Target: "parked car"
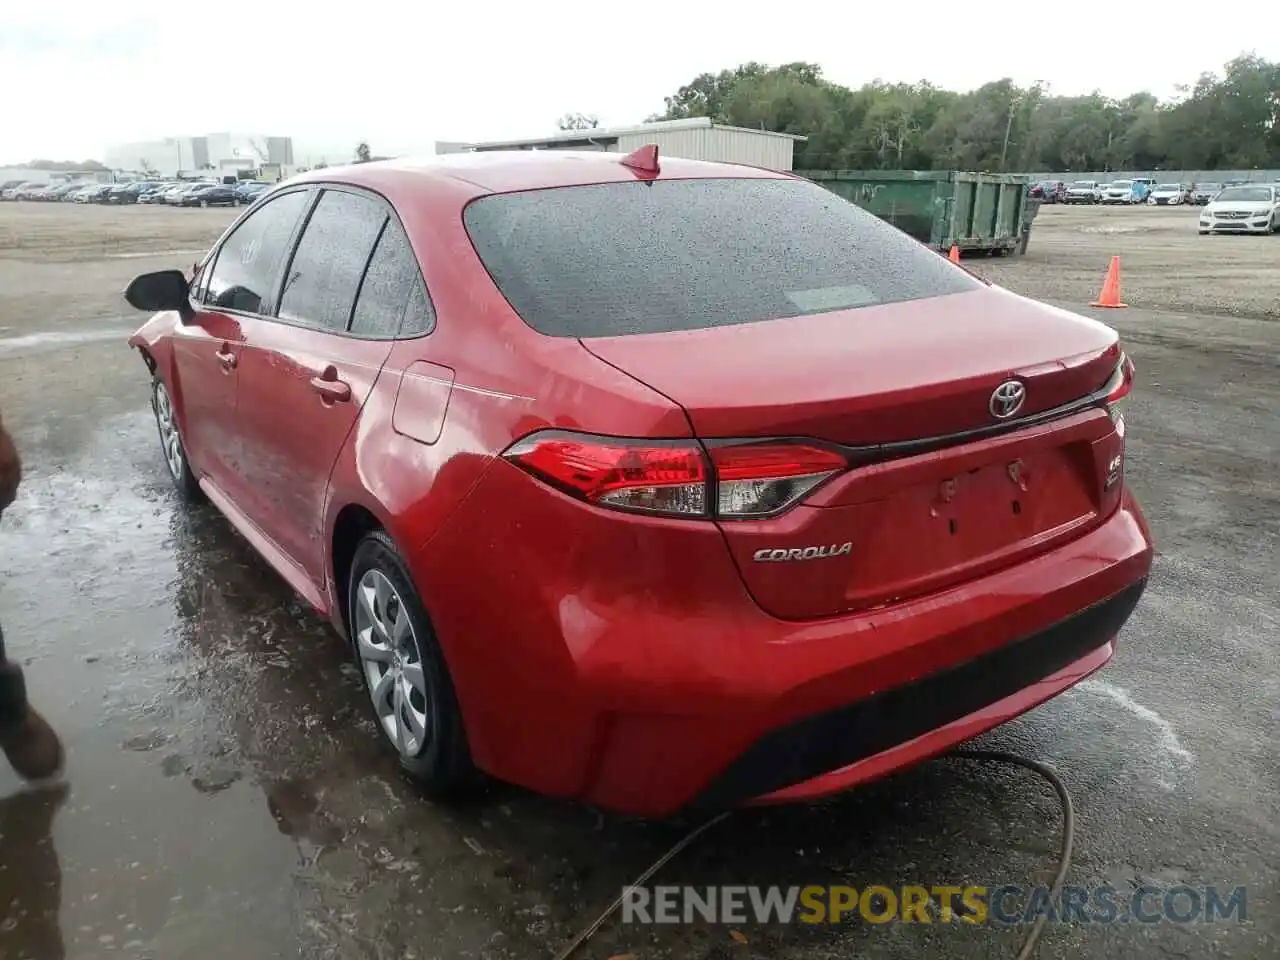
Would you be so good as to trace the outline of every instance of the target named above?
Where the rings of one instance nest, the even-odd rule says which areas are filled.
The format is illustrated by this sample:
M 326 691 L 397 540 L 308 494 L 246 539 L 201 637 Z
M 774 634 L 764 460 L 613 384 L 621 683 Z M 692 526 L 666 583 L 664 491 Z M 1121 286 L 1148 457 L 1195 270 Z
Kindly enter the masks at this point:
M 167 205 L 181 206 L 184 198 L 194 190 L 206 188 L 215 185 L 212 181 L 187 181 L 180 184 L 167 193 L 165 196 Z
M 28 182 L 17 188 L 13 192 L 13 199 L 25 201 L 32 200 L 48 186 L 47 182 Z
M 1064 202 L 1068 186 L 1062 181 L 1043 181 L 1033 185 L 1029 192 L 1030 196 L 1044 203 Z
M 1134 368 L 1111 328 L 994 286 L 812 182 L 750 167 L 662 158 L 651 147 L 630 155 L 550 151 L 447 155 L 424 163 L 379 162 L 304 173 L 242 213 L 191 275 L 167 270 L 136 277 L 125 299 L 153 315 L 130 339 L 148 368 L 163 459 L 182 498 L 207 497 L 306 601 L 348 638 L 382 741 L 431 792 L 449 796 L 481 772 L 534 789 L 640 815 L 665 816 L 688 806 L 820 797 L 936 754 L 1053 697 L 1103 666 L 1144 588 L 1153 557 L 1148 527 L 1125 479 L 1123 409 Z
M 181 196 L 191 189 L 196 186 L 208 185 L 207 181 L 181 181 L 174 184 L 162 194 L 165 203 L 171 205 L 177 205 Z
M 179 195 L 178 206 L 199 206 L 203 207 L 218 206 L 235 206 L 237 201 L 235 189 L 232 185 L 214 183 L 197 186 Z
M 1164 184 L 1157 184 L 1148 195 L 1147 203 L 1151 205 L 1180 205 L 1186 201 L 1188 190 L 1184 185 L 1177 183 L 1168 183 Z
M 83 181 L 76 181 L 74 182 L 62 182 L 51 188 L 47 191 L 46 198 L 51 201 L 60 202 L 64 201 L 72 194 L 84 186 Z
M 1135 192 L 1134 181 L 1123 179 L 1106 184 L 1102 190 L 1101 203 L 1106 204 L 1131 204 L 1138 202 Z
M 0 183 L 0 200 L 8 200 L 13 198 L 9 194 L 20 186 L 24 185 L 25 181 L 19 180 L 10 180 Z
M 138 203 L 143 195 L 155 189 L 161 185 L 161 181 L 147 180 L 149 181 L 137 181 L 131 184 L 128 192 L 129 202 Z
M 1064 202 L 1070 204 L 1079 204 L 1084 203 L 1091 204 L 1101 202 L 1102 187 L 1097 181 L 1087 180 L 1079 180 L 1071 183 L 1065 191 Z
M 1195 185 L 1192 190 L 1192 202 L 1197 205 L 1206 205 L 1223 189 L 1223 185 L 1219 183 L 1211 183 L 1199 183 Z
M 137 201 L 141 204 L 148 204 L 163 203 L 163 198 L 165 193 L 175 185 L 170 181 L 152 183 L 139 193 Z
M 109 184 L 94 183 L 86 186 L 77 191 L 73 192 L 72 196 L 73 202 L 80 203 L 93 203 L 97 202 L 108 193 L 113 185 Z
M 240 184 L 235 191 L 236 202 L 239 204 L 247 204 L 251 203 L 268 188 L 271 184 L 259 181 L 248 181 Z
M 1260 184 L 1225 187 L 1206 205 L 1199 218 L 1198 232 L 1202 235 L 1221 232 L 1266 234 L 1280 232 L 1280 186 Z

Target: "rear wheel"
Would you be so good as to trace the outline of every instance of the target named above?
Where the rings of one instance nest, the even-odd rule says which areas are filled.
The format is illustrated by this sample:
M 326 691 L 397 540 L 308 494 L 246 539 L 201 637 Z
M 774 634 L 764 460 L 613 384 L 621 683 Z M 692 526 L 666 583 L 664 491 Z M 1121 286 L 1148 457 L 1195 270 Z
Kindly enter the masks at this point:
M 162 450 L 173 484 L 185 502 L 198 502 L 203 499 L 203 492 L 190 467 L 172 399 L 162 378 L 158 374 L 153 377 L 152 405 L 157 424 Z
M 429 619 L 403 561 L 390 537 L 379 529 L 364 536 L 353 557 L 348 586 L 348 620 L 355 659 L 366 688 L 383 743 L 395 752 L 404 771 L 433 795 L 449 798 L 460 794 L 477 781 L 453 684 Z

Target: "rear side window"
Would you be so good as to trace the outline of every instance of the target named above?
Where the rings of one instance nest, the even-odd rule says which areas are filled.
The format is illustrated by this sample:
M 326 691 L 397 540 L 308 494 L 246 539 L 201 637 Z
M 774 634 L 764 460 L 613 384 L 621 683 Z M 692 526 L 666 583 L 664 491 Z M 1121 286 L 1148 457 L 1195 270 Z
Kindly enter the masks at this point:
M 362 276 L 387 215 L 384 209 L 377 201 L 345 191 L 324 190 L 304 230 L 289 268 L 278 311 L 279 319 L 324 330 L 346 332 Z
M 221 247 L 210 271 L 205 302 L 216 307 L 250 313 L 261 313 L 271 294 L 295 226 L 307 203 L 308 195 L 305 191 L 294 191 L 277 197 L 247 217 L 227 238 Z
M 981 288 L 979 283 L 897 229 L 811 182 L 786 179 L 699 179 L 590 185 L 491 195 L 472 202 L 464 212 L 465 228 L 496 285 L 527 324 L 546 335 L 585 338 L 698 329 L 927 298 Z
M 393 216 L 388 221 L 375 250 L 362 284 L 351 324 L 351 333 L 370 338 L 412 337 L 429 332 L 434 326 L 434 317 L 423 290 L 420 272 L 415 255 L 399 223 Z

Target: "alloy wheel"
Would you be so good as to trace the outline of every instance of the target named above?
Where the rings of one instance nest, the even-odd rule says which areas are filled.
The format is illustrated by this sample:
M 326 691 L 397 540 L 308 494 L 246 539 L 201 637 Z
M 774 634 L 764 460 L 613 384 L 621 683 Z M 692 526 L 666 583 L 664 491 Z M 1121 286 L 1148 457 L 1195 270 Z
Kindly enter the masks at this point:
M 154 395 L 154 406 L 163 452 L 168 466 L 174 479 L 181 481 L 185 467 L 185 460 L 178 428 L 171 400 L 163 383 L 156 383 Z
M 394 585 L 381 570 L 371 569 L 363 574 L 357 586 L 353 619 L 356 647 L 371 699 L 384 733 L 404 758 L 411 759 L 421 754 L 428 740 L 429 710 L 427 684 L 416 636 L 409 612 Z

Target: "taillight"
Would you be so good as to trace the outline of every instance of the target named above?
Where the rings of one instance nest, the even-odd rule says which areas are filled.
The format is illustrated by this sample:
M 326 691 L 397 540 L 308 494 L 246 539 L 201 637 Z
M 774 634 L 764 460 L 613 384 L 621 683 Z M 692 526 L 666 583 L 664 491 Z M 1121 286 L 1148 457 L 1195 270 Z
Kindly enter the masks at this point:
M 505 459 L 562 492 L 602 507 L 685 518 L 758 518 L 778 514 L 817 488 L 824 481 L 848 467 L 847 459 L 836 451 L 800 442 L 712 443 L 708 452 L 695 440 L 637 440 L 577 434 L 566 431 L 544 431 L 520 440 L 503 454 Z
M 833 450 L 796 443 L 761 443 L 709 447 L 717 484 L 716 506 L 718 515 L 731 518 L 759 517 L 777 513 L 804 497 L 824 481 L 849 466 L 846 458 Z
M 1123 418 L 1124 401 L 1131 391 L 1133 386 L 1135 371 L 1134 365 L 1126 353 L 1122 355 L 1114 373 L 1106 385 L 1106 393 L 1103 402 L 1113 423 L 1120 424 Z
M 504 458 L 564 492 L 601 506 L 652 513 L 682 516 L 705 516 L 707 512 L 707 468 L 701 449 L 694 441 L 630 441 L 553 431 L 532 435 L 510 447 Z

